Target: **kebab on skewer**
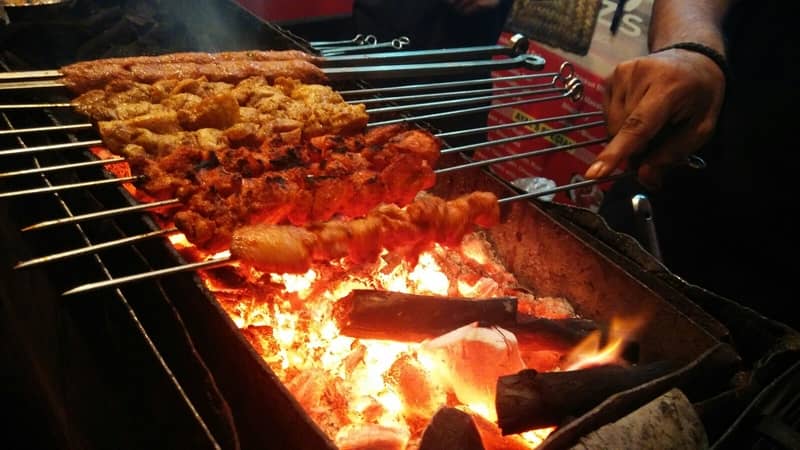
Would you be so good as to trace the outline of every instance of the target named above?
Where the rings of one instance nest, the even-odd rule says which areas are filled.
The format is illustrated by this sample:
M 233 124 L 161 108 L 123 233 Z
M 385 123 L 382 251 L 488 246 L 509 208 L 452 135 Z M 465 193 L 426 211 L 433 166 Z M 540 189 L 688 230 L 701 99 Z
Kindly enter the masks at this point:
M 131 82 L 114 82 L 102 89 L 91 90 L 76 98 L 73 103 L 77 111 L 86 115 L 96 121 L 104 143 L 112 152 L 126 156 L 146 154 L 161 156 L 180 146 L 196 146 L 210 151 L 221 148 L 242 146 L 257 147 L 277 136 L 284 142 L 296 143 L 306 138 L 327 134 L 346 134 L 361 131 L 369 120 L 363 104 L 348 104 L 329 86 L 303 83 L 295 79 L 281 78 L 271 82 L 262 77 L 250 77 L 236 84 L 213 82 L 203 79 L 166 79 L 150 84 Z
M 407 204 L 422 190 L 432 187 L 435 183 L 434 167 L 439 155 L 439 140 L 426 131 L 398 126 L 387 126 L 349 137 L 327 135 L 312 139 L 302 145 L 271 145 L 260 149 L 236 148 L 208 152 L 195 148 L 179 148 L 163 158 L 134 157 L 130 160 L 133 171 L 146 175 L 140 187 L 157 198 L 177 197 L 182 200 L 182 206 L 171 218 L 191 243 L 208 251 L 217 251 L 227 248 L 234 230 L 243 225 L 255 223 L 306 225 L 311 222 L 328 220 L 337 215 L 359 218 L 380 203 Z
M 242 262 L 264 272 L 287 273 L 304 273 L 316 263 L 327 262 L 345 257 L 356 263 L 375 260 L 384 249 L 413 261 L 422 252 L 436 243 L 447 246 L 458 245 L 465 235 L 473 230 L 475 225 L 488 228 L 499 223 L 499 205 L 495 195 L 488 192 L 473 192 L 449 201 L 423 192 L 413 202 L 402 208 L 392 204 L 384 204 L 370 211 L 365 217 L 351 220 L 335 220 L 313 224 L 307 227 L 260 224 L 242 227 L 234 232 L 231 247 L 232 256 Z
M 160 55 L 102 59 L 78 62 L 61 68 L 62 82 L 75 94 L 81 94 L 90 90 L 101 88 L 113 82 L 128 81 L 151 83 L 166 79 L 188 79 L 205 77 L 208 81 L 235 83 L 253 76 L 263 77 L 270 81 L 283 77 L 296 79 L 306 83 L 323 83 L 327 77 L 316 64 L 319 58 L 304 52 L 293 50 L 285 51 L 247 51 L 212 53 L 191 52 Z

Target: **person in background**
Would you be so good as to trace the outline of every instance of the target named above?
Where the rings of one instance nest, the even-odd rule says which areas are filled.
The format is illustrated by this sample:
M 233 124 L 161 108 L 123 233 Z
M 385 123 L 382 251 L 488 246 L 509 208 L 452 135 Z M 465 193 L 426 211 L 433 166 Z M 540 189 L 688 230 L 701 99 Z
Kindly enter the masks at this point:
M 405 35 L 411 39 L 410 49 L 429 49 L 492 45 L 496 43 L 501 33 L 512 4 L 514 0 L 353 0 L 353 19 L 357 33 L 376 35 L 380 43 Z
M 403 36 L 410 38 L 409 50 L 422 50 L 495 45 L 498 41 L 514 0 L 353 0 L 353 21 L 356 33 L 376 36 L 379 43 Z M 372 81 L 373 86 L 405 85 L 491 78 L 491 70 L 472 71 L 457 75 L 421 77 Z M 435 127 L 444 130 L 462 130 L 486 127 L 488 111 L 484 111 L 447 118 L 428 121 Z M 447 143 L 454 146 L 468 145 L 486 141 L 486 133 L 476 133 L 464 136 L 450 138 Z M 493 87 L 491 83 L 473 85 L 465 89 L 485 90 Z M 474 103 L 463 108 L 485 106 L 491 103 L 487 101 L 483 103 Z M 437 112 L 429 109 L 427 113 Z
M 588 178 L 603 177 L 627 165 L 637 170 L 636 180 L 617 181 L 608 192 L 600 211 L 612 227 L 632 234 L 631 196 L 646 191 L 653 205 L 654 218 L 666 267 L 687 281 L 743 304 L 771 318 L 800 329 L 798 315 L 790 313 L 797 295 L 797 253 L 800 248 L 800 227 L 793 221 L 800 202 L 796 173 L 799 152 L 798 126 L 791 112 L 798 107 L 797 70 L 798 27 L 788 22 L 796 16 L 790 11 L 791 2 L 767 1 L 687 0 L 654 0 L 649 39 L 651 54 L 620 63 L 607 81 L 605 109 L 609 134 L 613 137 L 584 175 Z M 686 168 L 685 161 L 693 153 L 705 159 L 708 168 L 699 171 Z

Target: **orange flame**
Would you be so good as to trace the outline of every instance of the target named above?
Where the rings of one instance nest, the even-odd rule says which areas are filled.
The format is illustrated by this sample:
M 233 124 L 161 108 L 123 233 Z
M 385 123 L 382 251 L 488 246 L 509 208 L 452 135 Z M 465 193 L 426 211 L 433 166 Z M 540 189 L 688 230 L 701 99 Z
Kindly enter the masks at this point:
M 590 367 L 613 363 L 622 363 L 621 355 L 625 348 L 625 344 L 641 329 L 645 322 L 645 318 L 641 316 L 636 317 L 616 317 L 612 319 L 609 325 L 605 344 L 603 344 L 603 333 L 599 330 L 592 332 L 570 352 L 565 359 L 567 363 L 564 370 L 578 370 Z

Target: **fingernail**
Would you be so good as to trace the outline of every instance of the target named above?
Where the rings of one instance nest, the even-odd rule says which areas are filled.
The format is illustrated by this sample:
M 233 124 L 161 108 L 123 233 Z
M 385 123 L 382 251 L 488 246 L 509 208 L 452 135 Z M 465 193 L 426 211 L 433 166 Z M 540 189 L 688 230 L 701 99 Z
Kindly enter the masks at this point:
M 602 161 L 595 161 L 589 168 L 584 175 L 588 178 L 596 178 L 602 175 L 605 170 L 605 163 Z

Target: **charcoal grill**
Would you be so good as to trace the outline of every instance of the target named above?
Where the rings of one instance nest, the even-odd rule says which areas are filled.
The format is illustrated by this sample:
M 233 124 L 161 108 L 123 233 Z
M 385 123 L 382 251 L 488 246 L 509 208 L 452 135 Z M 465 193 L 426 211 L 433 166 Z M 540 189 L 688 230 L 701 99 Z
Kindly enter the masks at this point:
M 10 328 L 31 364 L 37 385 L 47 392 L 60 437 L 73 446 L 232 448 L 335 448 L 242 336 L 194 272 L 228 262 L 226 258 L 189 265 L 162 236 L 174 230 L 160 230 L 145 211 L 172 203 L 140 205 L 119 185 L 125 181 L 106 172 L 86 147 L 101 144 L 91 127 L 70 110 L 68 101 L 55 82 L 25 79 L 3 89 L 0 194 L 4 243 L 2 295 Z M 468 153 L 489 143 L 479 140 L 446 148 L 434 192 L 445 197 L 478 189 L 496 192 L 504 201 L 504 222 L 489 233 L 509 269 L 537 294 L 569 297 L 580 315 L 605 322 L 613 315 L 647 313 L 658 319 L 650 321 L 640 341 L 640 362 L 675 360 L 687 365 L 696 363 L 732 339 L 727 328 L 676 288 L 658 280 L 576 224 L 572 211 L 526 201 L 549 192 L 523 193 L 491 174 L 492 164 L 595 144 L 603 140 L 546 148 L 495 160 L 472 161 Z M 509 57 L 510 64 L 533 64 L 529 78 L 544 82 L 527 88 L 536 92 L 531 99 L 519 100 L 519 93 L 469 92 L 467 88 L 490 80 L 437 81 L 449 91 L 420 94 L 420 85 L 373 88 L 363 81 L 386 73 L 372 54 L 341 57 L 353 66 L 329 67 L 329 74 L 342 79 L 336 86 L 348 98 L 366 98 L 374 118 L 372 125 L 409 121 L 432 129 L 449 142 L 488 130 L 456 126 L 460 117 L 498 107 L 488 102 L 517 97 L 503 108 L 532 101 L 579 100 L 580 84 L 566 65 L 561 73 L 542 73 L 537 59 Z M 304 41 L 247 15 L 229 2 L 219 1 L 217 10 L 259 32 L 261 47 L 310 49 Z M 421 67 L 437 58 L 409 53 L 386 56 L 421 76 L 450 76 L 464 63 Z M 545 444 L 557 448 L 616 415 L 591 414 Z M 546 133 L 562 133 L 580 127 L 603 126 L 598 112 L 543 119 L 567 124 Z M 205 50 L 248 48 L 252 43 L 220 31 L 218 43 L 195 48 Z M 497 48 L 451 52 L 447 58 L 477 57 L 509 51 Z M 23 67 L 13 55 L 4 55 L 5 80 L 16 78 Z M 27 75 L 50 79 L 56 74 L 48 70 Z M 557 188 L 563 190 L 594 184 L 596 180 Z M 484 60 L 471 66 L 482 70 L 493 61 Z M 190 49 L 161 46 L 159 52 Z M 405 102 L 409 93 L 416 99 L 412 106 Z M 600 182 L 630 175 L 624 173 Z

